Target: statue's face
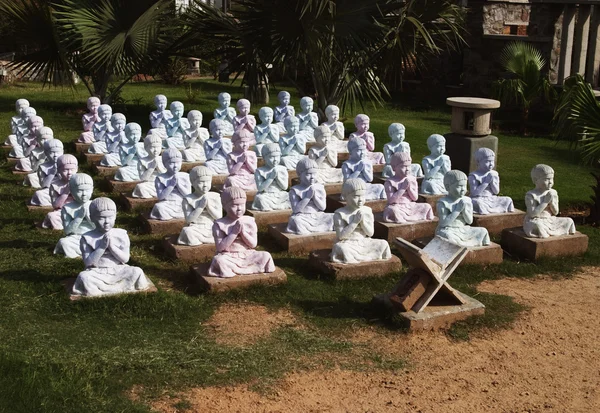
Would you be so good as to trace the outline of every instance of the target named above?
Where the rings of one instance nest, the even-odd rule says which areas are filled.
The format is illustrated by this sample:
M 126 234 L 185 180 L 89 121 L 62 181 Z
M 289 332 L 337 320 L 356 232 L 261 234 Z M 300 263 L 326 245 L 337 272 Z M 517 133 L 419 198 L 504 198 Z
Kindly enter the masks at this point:
M 181 170 L 182 162 L 182 158 L 180 157 L 170 157 L 164 165 L 167 170 L 170 174 L 175 174 Z
M 105 211 L 101 211 L 95 214 L 92 221 L 96 224 L 96 229 L 102 230 L 100 231 L 106 232 L 110 231 L 114 227 L 116 219 L 116 214 L 114 211 L 106 210 Z
M 17 114 L 18 113 L 21 115 L 25 109 L 29 107 L 29 102 L 25 100 L 19 100 L 16 105 Z
M 64 154 L 64 150 L 60 148 L 52 148 L 48 154 L 47 153 L 47 158 L 53 162 L 56 163 L 57 159 Z
M 92 100 L 88 101 L 88 106 L 87 104 L 88 109 L 91 112 L 95 114 L 98 112 L 98 109 L 100 105 L 100 101 L 98 100 Z
M 339 110 L 338 108 L 334 108 L 334 109 L 329 111 L 327 114 L 327 118 L 329 122 L 337 122 L 339 119 Z
M 296 135 L 299 131 L 299 123 L 294 121 L 289 123 L 286 126 L 286 130 L 289 135 Z
M 553 187 L 554 181 L 554 174 L 548 174 L 541 177 L 537 178 L 536 183 L 536 188 L 544 191 L 549 190 Z
M 203 118 L 201 114 L 197 114 L 193 116 L 192 116 L 190 120 L 190 125 L 194 128 L 200 128 L 202 124 Z
M 366 197 L 366 191 L 364 190 L 359 189 L 354 191 L 350 193 L 345 195 L 345 198 L 348 205 L 352 208 L 359 208 L 365 205 Z
M 29 107 L 25 107 L 22 112 L 22 116 L 25 121 L 27 121 L 32 117 L 36 115 L 36 111 L 33 108 Z
M 80 203 L 85 203 L 91 200 L 93 192 L 93 185 L 87 184 L 76 185 L 75 191 L 71 191 L 71 194 L 76 201 Z
M 213 177 L 206 176 L 202 176 L 192 182 L 195 191 L 201 194 L 204 194 L 209 192 L 211 188 L 212 178 Z
M 183 116 L 184 110 L 184 109 L 183 105 L 174 105 L 171 110 L 172 114 L 175 119 L 179 119 Z
M 237 140 L 235 144 L 236 149 L 239 151 L 247 151 L 250 147 L 250 142 L 248 139 L 242 138 L 238 140 Z
M 40 135 L 38 141 L 41 144 L 43 144 L 43 142 L 49 139 L 53 139 L 53 135 L 50 133 L 44 133 Z
M 357 161 L 365 159 L 366 155 L 366 148 L 364 145 L 360 145 L 355 148 L 354 149 L 351 153 L 351 156 L 354 161 Z
M 396 174 L 400 176 L 401 177 L 405 177 L 409 175 L 410 173 L 411 162 L 405 162 L 403 163 L 399 163 L 394 170 Z
M 264 159 L 266 165 L 272 168 L 280 164 L 281 158 L 281 152 L 278 150 L 274 150 L 267 154 L 267 155 Z
M 431 153 L 434 156 L 438 157 L 444 154 L 445 152 L 445 142 L 441 141 L 439 141 L 430 147 Z
M 108 110 L 103 110 L 98 112 L 101 120 L 104 122 L 110 122 L 110 120 L 112 116 L 112 111 Z
M 271 111 L 261 111 L 259 115 L 262 122 L 266 124 L 268 124 L 272 123 L 273 119 L 273 112 Z
M 163 97 L 156 98 L 155 103 L 155 104 L 158 111 L 163 111 L 166 109 L 167 103 L 167 99 L 164 97 Z
M 129 143 L 138 142 L 141 138 L 142 133 L 141 128 L 135 127 L 131 127 L 133 128 L 129 128 L 127 133 L 125 134 L 127 139 Z
M 309 186 L 314 184 L 317 183 L 317 169 L 313 168 L 309 168 L 300 175 L 300 179 L 302 184 L 306 186 Z
M 160 156 L 162 149 L 162 142 L 153 142 L 155 143 L 151 143 L 150 148 L 146 150 L 149 153 L 154 157 L 156 157 Z
M 495 163 L 495 158 L 494 156 L 490 156 L 482 159 L 481 158 L 478 165 L 480 169 L 487 172 L 493 170 Z
M 233 200 L 225 205 L 226 213 L 228 217 L 234 219 L 238 219 L 244 215 L 246 210 L 246 198 L 239 198 Z
M 220 106 L 223 108 L 229 107 L 230 105 L 230 96 L 224 95 L 220 95 L 218 99 L 219 101 Z
M 67 164 L 69 165 L 64 165 L 60 173 L 61 178 L 65 181 L 68 181 L 73 175 L 77 173 L 78 168 L 77 165 L 71 164 Z
M 216 125 L 215 123 L 211 131 L 213 137 L 218 139 L 222 139 L 224 135 L 224 132 L 222 123 L 217 123 Z
M 251 104 L 243 102 L 245 103 L 241 103 L 238 107 L 239 112 L 241 116 L 247 116 L 250 112 L 250 105 Z
M 312 102 L 314 101 L 302 101 L 301 103 L 301 107 L 304 112 L 312 112 L 314 103 Z
M 286 93 L 287 94 L 283 94 L 280 98 L 280 102 L 281 106 L 285 106 L 289 105 L 290 101 L 290 95 Z
M 125 120 L 121 118 L 117 118 L 112 121 L 112 125 L 115 130 L 120 132 L 123 131 L 126 125 L 126 120 Z
M 451 185 L 449 189 L 448 187 L 447 190 L 449 195 L 454 198 L 460 198 L 464 196 L 466 194 L 467 190 L 467 180 L 460 180 Z
M 33 117 L 31 123 L 30 129 L 31 133 L 35 133 L 36 132 L 41 128 L 43 127 L 43 121 L 41 118 L 37 117 Z
M 367 119 L 362 119 L 358 120 L 356 127 L 357 127 L 357 131 L 362 134 L 368 131 L 370 126 L 370 121 Z
M 396 142 L 400 142 L 404 141 L 405 137 L 405 130 L 400 128 L 396 128 L 392 129 L 390 136 L 392 140 Z
M 330 143 L 332 138 L 332 134 L 330 130 L 328 128 L 327 131 L 323 133 L 322 134 L 318 139 L 319 143 L 324 146 L 325 146 Z

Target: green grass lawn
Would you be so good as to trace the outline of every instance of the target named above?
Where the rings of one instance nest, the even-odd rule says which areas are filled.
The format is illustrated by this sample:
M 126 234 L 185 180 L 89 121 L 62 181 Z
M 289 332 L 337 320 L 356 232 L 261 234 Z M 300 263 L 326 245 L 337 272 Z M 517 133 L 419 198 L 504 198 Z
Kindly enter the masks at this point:
M 33 224 L 44 216 L 29 214 L 24 206 L 32 191 L 19 185 L 19 178 L 11 174 L 4 155 L 0 156 L 0 375 L 0 412 L 148 411 L 145 401 L 186 387 L 250 382 L 263 391 L 286 372 L 338 363 L 349 369 L 398 369 L 410 364 L 410 360 L 391 358 L 348 340 L 348 333 L 359 327 L 375 324 L 382 334 L 402 335 L 393 320 L 381 320 L 369 310 L 372 296 L 390 290 L 400 274 L 370 280 L 335 282 L 325 280 L 306 268 L 306 258 L 282 253 L 264 233 L 258 234 L 261 247 L 273 252 L 276 264 L 288 273 L 288 285 L 271 288 L 258 287 L 217 296 L 199 295 L 190 279 L 187 266 L 164 258 L 159 237 L 141 234 L 137 214 L 120 212 L 116 225 L 128 229 L 132 242 L 132 264 L 142 267 L 159 288 L 159 293 L 70 302 L 61 282 L 76 275 L 82 268 L 81 261 L 52 256 L 52 249 L 62 234 L 35 229 Z M 588 202 L 593 181 L 589 169 L 578 165 L 576 157 L 546 138 L 499 135 L 499 167 L 503 194 L 513 197 L 518 208 L 523 208 L 523 194 L 532 187 L 529 172 L 533 165 L 544 162 L 554 167 L 562 207 L 578 207 Z M 84 89 L 43 89 L 37 84 L 21 84 L 0 89 L 0 139 L 9 134 L 9 122 L 16 98 L 27 98 L 70 152 L 81 128 L 80 119 L 87 96 Z M 275 309 L 288 306 L 307 328 L 300 330 L 283 326 L 255 344 L 235 348 L 216 343 L 203 325 L 221 304 L 249 301 Z M 162 93 L 187 105 L 185 110 L 200 109 L 208 125 L 219 91 L 231 92 L 233 102 L 241 97 L 241 88 L 200 79 L 191 83 L 194 96 L 186 92 L 186 88 L 144 83 L 130 84 L 123 91 L 124 102 L 114 107 L 147 130 L 153 95 Z M 595 228 L 580 225 L 580 230 L 590 236 L 590 251 L 582 258 L 541 261 L 536 264 L 509 260 L 498 266 L 460 268 L 450 281 L 453 286 L 471 295 L 480 281 L 505 277 L 530 277 L 540 273 L 567 276 L 579 266 L 600 264 L 600 236 Z M 387 126 L 392 122 L 403 122 L 415 161 L 426 155 L 426 138 L 432 133 L 448 133 L 450 109 L 416 111 L 392 102 L 384 108 L 366 107 L 380 150 L 387 139 Z M 476 295 L 487 307 L 486 315 L 456 325 L 449 333 L 460 340 L 483 328 L 505 328 L 523 308 L 509 297 L 489 294 Z M 125 395 L 135 384 L 142 387 L 141 399 L 133 401 Z M 351 115 L 345 123 L 347 130 L 353 131 Z M 298 107 L 299 96 L 293 96 L 292 103 Z M 80 170 L 90 172 L 89 167 L 82 163 Z M 107 195 L 96 189 L 95 196 Z M 273 103 L 277 92 L 272 91 Z

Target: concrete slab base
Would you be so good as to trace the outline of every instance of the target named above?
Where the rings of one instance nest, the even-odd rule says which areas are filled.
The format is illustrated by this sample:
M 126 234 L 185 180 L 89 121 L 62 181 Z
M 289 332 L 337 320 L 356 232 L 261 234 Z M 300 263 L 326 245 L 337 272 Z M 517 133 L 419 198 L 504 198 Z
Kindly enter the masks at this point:
M 419 313 L 411 311 L 396 313 L 395 315 L 404 325 L 411 332 L 436 330 L 449 328 L 453 323 L 475 315 L 483 315 L 485 311 L 485 306 L 480 302 L 462 293 L 458 292 L 465 301 L 464 305 L 457 305 L 442 298 L 434 297 L 427 307 L 426 307 Z M 393 312 L 393 306 L 389 301 L 386 293 L 373 298 L 372 305 L 382 308 L 387 311 Z
M 185 219 L 162 220 L 152 219 L 149 218 L 149 212 L 144 212 L 140 214 L 140 215 L 144 228 L 148 234 L 153 234 L 170 235 L 175 234 L 179 234 L 184 226 L 186 225 Z
M 309 264 L 320 273 L 337 280 L 348 279 L 355 279 L 377 277 L 383 276 L 390 273 L 399 271 L 403 266 L 399 258 L 393 255 L 389 260 L 379 260 L 349 264 L 334 263 L 330 261 L 331 248 L 312 251 L 309 256 Z
M 13 175 L 20 176 L 24 177 L 25 176 L 33 172 L 29 171 L 24 171 L 14 170 L 14 168 L 11 172 Z
M 326 196 L 326 212 L 334 212 L 336 210 L 345 206 L 346 202 L 341 200 L 341 194 L 334 194 Z M 382 212 L 387 204 L 387 199 L 382 199 L 378 200 L 374 200 L 366 201 L 365 205 L 371 208 L 374 213 L 378 212 Z
M 33 213 L 41 213 L 46 214 L 54 210 L 52 206 L 38 206 L 26 204 L 28 212 Z
M 588 236 L 578 232 L 572 235 L 555 236 L 543 239 L 539 238 L 527 238 L 521 226 L 514 228 L 506 229 L 502 232 L 501 245 L 509 254 L 532 261 L 535 261 L 543 257 L 553 258 L 569 256 L 576 256 L 584 254 L 587 250 L 588 246 Z
M 173 259 L 188 263 L 195 263 L 204 262 L 213 258 L 216 252 L 215 244 L 203 244 L 196 246 L 190 246 L 177 244 L 177 241 L 179 234 L 171 236 L 168 236 L 163 239 L 163 246 L 167 255 Z
M 93 154 L 85 152 L 84 155 L 86 159 L 87 164 L 91 165 L 95 165 L 99 164 L 102 159 L 104 155 L 105 154 Z
M 399 237 L 408 241 L 412 241 L 418 238 L 433 237 L 439 220 L 437 216 L 431 221 L 423 221 L 409 222 L 400 224 L 383 222 L 383 213 L 375 213 L 374 234 L 373 238 L 386 239 L 391 245 L 395 239 Z
M 469 264 L 481 265 L 498 264 L 502 263 L 503 259 L 503 251 L 500 245 L 492 242 L 491 245 L 479 247 L 468 247 L 468 253 L 460 265 Z M 433 237 L 426 237 L 414 240 L 412 243 L 421 248 L 425 247 Z
M 93 169 L 96 174 L 97 175 L 101 177 L 107 177 L 111 178 L 115 175 L 119 168 L 118 166 L 114 167 L 100 166 L 102 165 L 95 164 L 92 169 Z
M 204 162 L 184 162 L 182 163 L 181 172 L 187 172 L 191 171 L 194 167 L 204 165 Z
M 446 195 L 432 195 L 419 193 L 418 197 L 417 202 L 421 203 L 425 203 L 429 204 L 432 208 L 434 214 L 437 214 L 437 201 Z
M 7 165 L 12 166 L 14 166 L 18 161 L 18 159 L 17 158 L 7 157 L 6 159 Z
M 105 183 L 110 193 L 111 192 L 120 193 L 126 192 L 131 193 L 138 183 L 142 181 L 119 181 L 109 178 L 105 178 Z
M 225 182 L 226 178 L 227 180 L 228 175 L 212 175 L 212 179 L 211 184 L 213 187 L 216 186 L 222 186 Z
M 292 213 L 291 209 L 278 210 L 268 211 L 255 211 L 250 209 L 252 203 L 248 201 L 247 205 L 246 214 L 255 218 L 256 223 L 258 227 L 264 227 L 273 224 L 287 223 Z
M 473 221 L 472 226 L 487 228 L 489 235 L 500 235 L 504 229 L 522 226 L 526 213 L 523 211 L 515 209 L 513 212 L 505 213 L 483 215 L 473 214 Z
M 482 136 L 468 136 L 455 133 L 448 133 L 443 136 L 446 138 L 446 154 L 452 159 L 452 169 L 457 169 L 462 171 L 467 175 L 471 172 L 476 170 L 477 164 L 475 157 L 475 152 L 481 148 L 488 148 L 494 151 L 498 155 L 498 138 L 492 135 Z M 496 164 L 498 161 L 498 156 L 496 156 Z
M 93 299 L 97 299 L 102 298 L 107 296 L 95 297 L 89 297 L 77 295 L 73 295 L 71 294 L 76 278 L 70 278 L 63 281 L 64 286 L 66 291 L 69 295 L 70 300 L 73 301 Z M 147 289 L 143 290 L 111 295 L 109 296 L 118 296 L 126 294 L 152 293 L 159 291 L 148 277 L 149 285 Z
M 287 283 L 287 277 L 284 271 L 280 267 L 275 267 L 274 273 L 262 273 L 246 275 L 241 275 L 229 278 L 211 277 L 207 275 L 210 263 L 194 265 L 191 270 L 203 291 L 210 293 L 218 293 L 225 292 L 237 289 L 241 289 L 256 285 L 273 285 Z
M 76 153 L 79 154 L 83 154 L 87 153 L 88 150 L 92 144 L 88 143 L 74 142 L 75 150 Z
M 150 210 L 158 200 L 157 198 L 135 198 L 131 196 L 131 193 L 121 193 L 120 198 L 121 202 L 123 206 L 126 211 L 141 210 Z
M 298 235 L 285 232 L 288 223 L 281 223 L 279 224 L 273 224 L 268 226 L 268 232 L 270 236 L 274 238 L 281 247 L 287 252 L 295 254 L 308 253 L 314 250 L 321 249 L 331 249 L 335 241 L 336 237 L 335 231 L 327 232 L 314 233 L 307 235 Z

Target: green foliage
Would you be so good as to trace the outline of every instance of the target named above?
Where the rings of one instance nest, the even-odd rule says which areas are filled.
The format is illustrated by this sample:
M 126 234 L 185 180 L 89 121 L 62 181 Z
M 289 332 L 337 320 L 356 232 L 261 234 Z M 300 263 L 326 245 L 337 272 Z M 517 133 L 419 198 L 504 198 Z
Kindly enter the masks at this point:
M 178 85 L 182 83 L 185 79 L 188 72 L 188 65 L 184 60 L 180 58 L 173 57 L 166 59 L 164 63 L 159 66 L 157 75 L 164 83 L 172 85 Z
M 542 72 L 546 62 L 540 51 L 529 43 L 519 42 L 511 42 L 505 46 L 500 55 L 499 61 L 510 77 L 496 81 L 493 85 L 493 94 L 506 105 L 515 104 L 523 110 L 523 122 L 527 121 L 531 106 L 539 100 L 550 101 L 555 97 L 555 92 L 546 76 Z
M 334 104 L 349 108 L 367 101 L 382 102 L 387 95 L 387 90 L 377 71 L 393 66 L 397 61 L 399 66 L 420 60 L 423 54 L 436 54 L 463 43 L 463 9 L 446 0 L 379 0 L 375 1 L 347 0 L 342 2 L 331 0 L 241 0 L 229 15 L 208 7 L 190 8 L 183 18 L 188 29 L 176 43 L 181 51 L 207 40 L 219 39 L 222 46 L 220 50 L 228 57 L 231 72 L 244 72 L 243 82 L 248 86 L 251 97 L 260 96 L 260 86 L 268 83 L 268 74 L 283 77 L 294 85 L 300 94 L 316 96 L 318 110 L 322 116 L 327 105 Z

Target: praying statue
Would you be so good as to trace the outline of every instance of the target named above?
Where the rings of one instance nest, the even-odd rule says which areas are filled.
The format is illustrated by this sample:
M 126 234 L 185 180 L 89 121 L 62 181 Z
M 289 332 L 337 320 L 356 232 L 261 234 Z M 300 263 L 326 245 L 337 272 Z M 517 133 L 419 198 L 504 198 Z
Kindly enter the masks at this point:
M 204 166 L 196 166 L 189 173 L 193 192 L 185 196 L 182 203 L 183 211 L 186 222 L 186 226 L 182 230 L 178 238 L 177 243 L 181 245 L 195 246 L 203 244 L 214 244 L 214 239 L 212 233 L 212 229 L 214 221 L 223 217 L 220 194 L 214 192 L 210 192 L 212 181 L 212 175 L 209 169 Z
M 374 218 L 371 208 L 365 205 L 367 190 L 365 182 L 361 179 L 352 178 L 345 181 L 342 188 L 342 193 L 347 205 L 336 210 L 334 214 L 334 228 L 336 232 L 336 241 L 333 247 L 330 258 L 332 262 L 348 264 L 379 260 L 387 260 L 392 257 L 388 241 L 371 238 L 374 233 Z
M 360 179 L 365 182 L 366 200 L 372 200 L 385 199 L 385 192 L 383 184 L 372 184 L 373 176 L 373 168 L 371 163 L 366 156 L 367 153 L 365 141 L 360 138 L 354 137 L 348 142 L 348 149 L 350 153 L 349 159 L 343 163 L 342 170 L 344 182 L 349 179 Z
M 272 143 L 279 143 L 280 131 L 277 125 L 273 124 L 273 110 L 269 107 L 264 106 L 259 111 L 259 116 L 261 123 L 254 128 L 254 132 L 256 143 L 254 150 L 259 156 L 262 152 L 262 148 L 265 144 Z
M 388 128 L 388 134 L 391 139 L 392 140 L 384 145 L 383 152 L 386 164 L 382 172 L 382 178 L 391 178 L 394 174 L 394 170 L 391 165 L 391 160 L 393 155 L 398 152 L 407 152 L 410 156 L 411 150 L 409 143 L 405 141 L 405 128 L 403 124 L 399 123 L 392 123 Z M 423 173 L 421 165 L 417 163 L 413 163 L 411 166 L 411 174 L 417 178 L 423 177 Z
M 156 107 L 156 110 L 150 113 L 149 117 L 151 126 L 151 128 L 158 128 L 162 124 L 165 119 L 169 119 L 172 115 L 170 111 L 166 110 L 167 104 L 167 99 L 165 95 L 159 94 L 154 97 L 154 103 Z
M 234 128 L 234 132 L 239 130 L 243 128 L 253 132 L 256 125 L 256 121 L 254 116 L 250 114 L 250 109 L 251 105 L 249 100 L 245 99 L 240 99 L 237 103 L 237 114 L 234 118 L 233 123 Z M 254 145 L 255 141 L 251 144 Z
M 141 291 L 147 290 L 153 286 L 141 269 L 137 267 L 126 265 L 130 258 L 130 241 L 126 230 L 114 227 L 117 213 L 116 204 L 109 198 L 101 197 L 92 201 L 89 207 L 89 213 L 95 228 L 83 234 L 80 243 L 85 270 L 79 273 L 73 287 L 72 296 L 78 296 L 93 297 Z
M 230 139 L 224 139 L 224 122 L 218 119 L 214 119 L 209 123 L 209 128 L 211 135 L 204 143 L 204 150 L 206 158 L 205 166 L 207 166 L 213 175 L 226 175 L 229 173 L 227 163 L 228 155 L 232 150 L 232 143 Z
M 326 126 L 332 131 L 332 137 L 340 141 L 345 139 L 345 129 L 343 123 L 339 121 L 339 117 L 340 113 L 339 107 L 334 105 L 330 105 L 325 108 L 325 113 L 327 121 L 322 124 Z
M 214 111 L 213 116 L 214 119 L 218 119 L 224 122 L 222 126 L 224 136 L 232 136 L 234 131 L 234 119 L 236 115 L 236 112 L 234 108 L 230 107 L 231 97 L 229 93 L 223 92 L 218 95 L 219 107 Z
M 224 188 L 235 186 L 242 188 L 248 191 L 256 190 L 256 187 L 254 174 L 257 167 L 257 158 L 255 152 L 249 149 L 254 135 L 246 129 L 242 128 L 234 132 L 231 140 L 233 144 L 233 150 L 227 156 L 227 162 L 229 175 L 224 182 Z
M 31 125 L 30 120 L 38 114 L 33 107 L 27 106 L 22 109 L 21 114 L 21 121 L 16 126 L 15 133 L 8 136 L 7 143 L 12 147 L 8 155 L 9 158 L 15 158 L 19 159 L 25 157 L 23 150 L 23 137 L 29 134 Z
M 375 149 L 375 138 L 373 133 L 369 132 L 370 122 L 370 118 L 364 114 L 360 114 L 355 117 L 354 122 L 355 126 L 357 130 L 350 135 L 350 139 L 354 137 L 359 138 L 365 141 L 367 151 L 367 157 L 372 163 L 377 165 L 386 163 L 382 152 L 373 152 Z
M 195 110 L 191 110 L 188 114 L 187 118 L 190 126 L 183 137 L 185 147 L 182 151 L 183 162 L 204 162 L 206 159 L 203 147 L 204 143 L 209 137 L 209 133 L 206 128 L 202 127 L 203 117 L 202 112 Z
M 307 235 L 312 233 L 333 231 L 333 213 L 324 213 L 326 206 L 326 193 L 323 185 L 318 182 L 318 166 L 316 162 L 309 158 L 304 158 L 298 162 L 296 169 L 298 175 L 300 179 L 300 184 L 293 186 L 289 193 L 289 200 L 293 213 L 289 219 L 286 232 L 301 235 Z
M 131 122 L 126 125 L 119 149 L 120 164 L 122 165 L 117 171 L 114 176 L 114 181 L 120 181 L 131 182 L 140 180 L 139 167 L 139 161 L 138 144 L 141 138 L 142 133 L 141 126 L 137 123 Z
M 94 136 L 93 127 L 96 122 L 100 122 L 100 118 L 98 112 L 99 107 L 101 103 L 100 99 L 96 97 L 89 97 L 87 100 L 87 105 L 88 113 L 85 113 L 82 117 L 82 121 L 83 131 L 78 138 L 77 142 L 84 143 L 91 143 L 95 142 Z
M 295 117 L 287 117 L 284 122 L 286 131 L 286 134 L 280 136 L 279 144 L 281 151 L 281 164 L 285 166 L 288 170 L 295 170 L 297 162 L 301 159 L 305 157 L 306 147 L 305 137 L 304 134 L 299 133 L 299 120 Z
M 289 92 L 285 91 L 280 91 L 278 94 L 279 105 L 275 107 L 274 112 L 274 120 L 279 129 L 281 133 L 285 133 L 286 131 L 284 124 L 285 119 L 291 116 L 295 116 L 295 111 L 294 107 L 290 105 L 290 101 L 291 97 Z
M 78 162 L 75 156 L 68 154 L 64 154 L 57 159 L 57 172 L 53 180 L 48 189 L 51 203 L 53 210 L 47 214 L 42 224 L 42 228 L 58 230 L 63 230 L 61 215 L 61 210 L 63 206 L 73 200 L 71 195 L 69 182 L 72 176 L 76 174 L 78 170 Z
M 32 197 L 29 204 L 35 206 L 52 206 L 49 190 L 50 185 L 54 179 L 57 172 L 57 159 L 64 154 L 64 148 L 62 142 L 57 139 L 49 139 L 44 144 L 44 149 L 46 160 L 38 169 L 37 174 L 40 185 L 40 189 L 37 190 Z
M 416 179 L 411 173 L 412 158 L 408 152 L 395 152 L 391 159 L 391 166 L 396 174 L 385 181 L 384 186 L 388 201 L 383 213 L 383 221 L 393 223 L 402 223 L 420 221 L 429 221 L 434 219 L 432 207 L 426 203 L 417 203 L 418 195 L 418 184 Z
M 325 124 L 315 128 L 314 133 L 316 144 L 309 148 L 308 157 L 317 163 L 317 179 L 320 184 L 334 184 L 343 182 L 343 174 L 341 168 L 337 168 L 338 160 L 338 154 L 334 145 L 332 145 L 332 134 L 329 128 Z
M 16 141 L 17 130 L 24 125 L 24 119 L 23 112 L 26 108 L 30 107 L 30 102 L 26 99 L 19 99 L 15 102 L 15 106 L 16 116 L 12 116 L 10 123 L 11 133 L 6 139 L 4 143 L 5 146 L 11 146 L 11 140 Z
M 182 102 L 178 101 L 173 101 L 170 106 L 170 112 L 172 116 L 169 118 L 163 118 L 162 124 L 164 125 L 167 135 L 165 142 L 166 147 L 181 150 L 185 149 L 184 138 L 188 129 L 190 128 L 187 118 L 183 118 L 184 110 L 184 106 Z
M 442 135 L 436 134 L 432 134 L 426 141 L 431 154 L 423 158 L 422 162 L 424 177 L 421 187 L 421 193 L 433 195 L 443 195 L 447 193 L 444 183 L 445 174 L 451 169 L 451 162 L 448 156 L 444 155 L 446 140 Z
M 213 228 L 213 234 L 217 253 L 213 258 L 208 272 L 208 276 L 227 278 L 239 275 L 246 275 L 260 273 L 271 273 L 275 271 L 275 265 L 269 252 L 255 250 L 258 242 L 257 235 L 258 230 L 254 217 L 245 216 L 246 204 L 246 193 L 242 188 L 232 187 L 223 190 L 221 197 L 223 206 L 226 212 L 226 216 L 214 221 Z
M 498 173 L 494 170 L 495 162 L 495 154 L 493 150 L 486 148 L 481 148 L 476 151 L 475 156 L 477 164 L 477 169 L 468 175 L 468 182 L 470 190 L 470 194 L 473 204 L 473 209 L 476 214 L 491 214 L 513 212 L 514 208 L 512 198 L 505 196 L 498 196 L 500 189 L 500 181 Z
M 289 209 L 290 205 L 287 191 L 289 174 L 285 166 L 280 165 L 281 153 L 279 145 L 275 143 L 269 143 L 262 146 L 262 155 L 265 162 L 264 166 L 257 168 L 254 174 L 257 191 L 251 207 L 252 210 L 265 211 Z
M 312 98 L 305 96 L 300 101 L 301 112 L 296 115 L 300 123 L 300 131 L 306 135 L 306 142 L 315 142 L 314 132 L 319 125 L 318 122 L 318 117 L 317 113 L 313 112 L 314 102 Z
M 144 138 L 144 147 L 148 155 L 139 159 L 138 168 L 139 180 L 142 181 L 137 184 L 132 192 L 132 197 L 137 198 L 142 198 L 147 199 L 156 197 L 155 180 L 158 175 L 166 172 L 161 156 L 162 144 L 162 139 L 158 134 L 150 133 Z
M 157 176 L 155 180 L 155 185 L 158 201 L 153 207 L 149 217 L 150 219 L 163 220 L 180 219 L 184 218 L 182 203 L 185 196 L 191 194 L 191 186 L 189 174 L 184 172 L 180 172 L 182 161 L 182 157 L 180 151 L 174 148 L 169 148 L 162 153 L 162 163 L 167 171 Z
M 111 122 L 113 114 L 111 106 L 104 104 L 99 106 L 98 111 L 99 121 L 95 122 L 92 128 L 94 139 L 94 141 L 88 149 L 87 153 L 94 153 L 98 154 L 107 152 L 105 140 L 107 134 L 113 131 L 113 128 Z
M 40 166 L 47 161 L 44 146 L 46 141 L 54 138 L 53 131 L 50 127 L 44 127 L 37 131 L 37 146 L 30 154 L 29 158 L 30 173 L 28 173 L 24 179 L 23 184 L 25 186 L 30 186 L 35 189 L 41 188 L 41 186 L 38 175 L 38 171 Z
M 550 166 L 543 164 L 538 164 L 531 170 L 531 177 L 535 187 L 533 190 L 527 192 L 525 199 L 527 210 L 523 226 L 523 230 L 528 237 L 535 238 L 547 238 L 553 236 L 570 235 L 576 232 L 574 221 L 568 217 L 557 217 L 559 210 L 559 200 L 557 191 L 552 188 L 554 184 L 554 171 Z
M 456 245 L 466 247 L 477 247 L 490 245 L 490 238 L 487 229 L 482 227 L 471 227 L 473 220 L 473 205 L 471 199 L 465 195 L 467 190 L 467 177 L 462 171 L 456 170 L 451 170 L 446 173 L 443 180 L 444 187 L 447 189 L 447 195 L 438 200 L 436 205 L 439 218 L 439 222 L 435 234 L 440 237 Z

